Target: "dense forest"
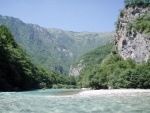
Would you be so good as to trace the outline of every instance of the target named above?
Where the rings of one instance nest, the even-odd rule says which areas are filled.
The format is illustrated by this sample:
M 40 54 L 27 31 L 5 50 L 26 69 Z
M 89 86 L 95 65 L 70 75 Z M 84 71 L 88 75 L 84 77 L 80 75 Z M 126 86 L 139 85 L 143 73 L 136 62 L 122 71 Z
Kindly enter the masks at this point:
M 53 88 L 51 87 L 57 88 L 58 86 L 61 87 L 68 87 L 71 85 L 75 85 L 75 81 L 74 77 L 68 77 L 61 74 L 57 72 L 52 71 L 48 69 L 44 69 L 34 65 L 22 50 L 14 40 L 13 36 L 10 30 L 6 27 L 2 25 L 0 27 L 0 91 L 15 91 L 28 90 L 42 88 Z
M 146 64 L 145 62 L 138 64 L 132 60 L 131 59 L 125 60 L 118 54 L 116 52 L 112 52 L 112 53 L 106 56 L 107 57 L 103 59 L 101 64 L 98 62 L 92 65 L 87 67 L 82 70 L 80 76 L 78 76 L 78 85 L 82 87 L 90 87 L 94 89 L 120 88 L 150 88 L 150 62 L 149 60 Z

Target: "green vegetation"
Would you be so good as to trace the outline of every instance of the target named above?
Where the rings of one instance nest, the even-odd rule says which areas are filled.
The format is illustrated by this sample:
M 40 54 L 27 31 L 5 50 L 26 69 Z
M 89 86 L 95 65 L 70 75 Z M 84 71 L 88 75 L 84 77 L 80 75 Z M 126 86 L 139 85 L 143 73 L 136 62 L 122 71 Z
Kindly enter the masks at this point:
M 143 16 L 139 16 L 134 22 L 129 22 L 127 28 L 127 34 L 131 35 L 130 34 L 132 33 L 132 30 L 135 30 L 141 33 L 142 33 L 150 35 L 150 17 L 149 13 L 146 12 Z M 125 6 L 128 7 L 128 6 L 131 7 L 135 8 L 135 6 L 147 8 L 148 6 L 150 9 L 150 0 L 124 0 Z M 118 28 L 123 26 L 120 26 L 120 20 L 119 17 L 116 23 L 115 21 L 116 30 L 116 34 L 118 31 L 120 29 Z M 120 17 L 123 18 L 124 16 L 124 10 L 121 10 L 120 13 Z
M 132 23 L 128 23 L 127 28 L 127 34 L 131 34 L 131 31 L 133 27 L 133 24 Z
M 119 29 L 120 19 L 119 19 L 115 22 L 116 32 L 117 33 Z
M 134 22 L 133 27 L 134 29 L 142 33 L 144 33 L 150 35 L 150 15 L 146 14 L 144 15 L 140 18 L 136 18 L 138 19 Z
M 72 77 L 68 77 L 64 76 L 57 72 L 54 72 L 50 70 L 46 70 L 36 66 L 33 64 L 22 50 L 15 42 L 12 34 L 10 30 L 6 27 L 2 25 L 1 27 L 0 25 L 0 91 L 18 91 L 35 89 L 40 88 L 52 88 L 52 85 L 55 84 L 60 84 L 75 85 L 76 83 L 75 79 Z
M 124 60 L 115 50 L 114 43 L 107 43 L 110 39 L 112 33 L 90 33 L 84 32 L 80 33 L 65 31 L 57 29 L 46 29 L 39 26 L 30 24 L 26 24 L 19 20 L 14 18 L 8 17 L 0 16 L 0 24 L 4 24 L 10 28 L 14 34 L 14 39 L 12 34 L 9 29 L 4 26 L 0 26 L 0 91 L 15 91 L 28 90 L 40 88 L 69 88 L 90 87 L 94 89 L 117 88 L 150 88 L 150 60 L 147 62 L 139 63 L 139 64 L 130 59 Z M 133 30 L 150 35 L 150 18 L 149 14 L 146 14 L 141 17 L 136 19 L 134 23 L 129 23 L 127 29 L 128 34 L 131 34 Z M 69 66 L 78 58 L 79 58 L 78 62 L 75 62 L 73 66 L 76 67 L 81 60 L 84 67 L 80 72 L 80 75 L 76 78 L 72 76 L 63 76 L 68 74 Z M 144 7 L 149 5 L 150 0 L 124 0 L 126 6 L 134 6 L 139 5 Z M 119 27 L 120 19 L 116 23 L 116 33 L 120 28 Z M 120 17 L 124 17 L 124 13 L 123 9 L 120 13 Z M 91 50 L 99 46 L 102 46 L 94 50 Z M 25 55 L 27 54 L 30 58 L 30 59 Z M 31 58 L 34 64 L 30 61 Z M 33 64 L 39 65 L 39 67 L 36 66 Z M 51 69 L 55 70 L 55 72 L 50 70 Z M 26 53 L 21 50 L 23 49 Z M 41 66 L 45 68 L 44 70 Z M 16 44 L 14 40 L 16 40 Z
M 77 61 L 75 66 L 74 64 L 74 68 L 82 59 L 83 66 L 84 65 L 86 66 L 81 70 L 80 75 L 77 79 L 78 79 L 78 85 L 82 87 L 89 87 L 90 78 L 91 80 L 93 76 L 91 73 L 93 70 L 94 69 L 98 66 L 96 65 L 100 65 L 102 61 L 107 55 L 111 53 L 112 50 L 115 54 L 115 51 L 111 48 L 114 48 L 114 44 L 111 44 L 109 43 L 92 51 L 84 55 L 80 58 L 78 62 Z
M 124 10 L 121 10 L 120 13 L 120 17 L 123 17 L 124 15 Z
M 106 54 L 105 54 L 101 63 L 100 62 L 96 62 L 94 63 L 90 66 L 85 67 L 81 72 L 80 76 L 78 76 L 78 85 L 82 87 L 90 87 L 94 89 L 103 89 L 111 87 L 112 88 L 150 88 L 150 62 L 138 64 L 134 62 L 134 61 L 130 59 L 126 60 L 123 60 L 121 56 L 115 52 L 112 52 L 112 53 L 106 56 Z M 106 48 L 110 50 L 106 50 L 110 53 L 111 49 L 107 47 L 111 45 L 107 45 L 102 49 Z M 104 54 L 103 52 L 102 54 Z
M 139 6 L 148 6 L 150 2 L 150 0 L 124 0 L 124 3 L 126 7 L 129 6 L 130 6 L 134 7 L 138 5 Z
M 148 14 L 146 14 L 141 17 L 137 18 L 134 22 L 135 23 L 129 23 L 127 29 L 127 33 L 130 34 L 131 34 L 131 30 L 134 29 L 132 30 L 137 30 L 138 32 L 150 35 L 150 15 Z
M 92 67 L 90 66 L 97 64 L 95 63 L 100 64 L 101 64 L 101 62 L 106 56 L 106 55 L 110 54 L 111 51 L 113 51 L 114 44 L 110 43 L 107 43 L 106 45 L 99 47 L 90 52 L 87 53 L 80 57 L 80 59 L 75 63 L 74 64 L 75 67 L 78 63 L 79 62 L 82 60 L 84 65 L 86 65 L 86 67 L 89 66 L 87 67 Z
M 70 67 L 71 64 L 78 58 L 85 53 L 86 53 L 102 45 L 106 44 L 110 39 L 112 33 L 98 33 L 82 32 L 78 32 L 66 31 L 58 29 L 49 29 L 43 28 L 37 25 L 23 23 L 21 20 L 12 17 L 2 16 L 0 14 L 0 25 L 2 24 L 6 26 L 11 30 L 14 35 L 14 39 L 27 54 L 34 63 L 43 67 L 44 68 L 52 69 L 53 70 L 63 73 L 64 75 L 68 75 L 68 71 Z

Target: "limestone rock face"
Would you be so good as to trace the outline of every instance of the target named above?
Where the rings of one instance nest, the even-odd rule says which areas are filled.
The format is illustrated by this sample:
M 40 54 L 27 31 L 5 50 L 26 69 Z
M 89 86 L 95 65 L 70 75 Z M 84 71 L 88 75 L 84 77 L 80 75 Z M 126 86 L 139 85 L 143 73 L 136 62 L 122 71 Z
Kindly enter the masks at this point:
M 128 28 L 130 23 L 132 23 L 139 17 L 140 17 L 145 14 L 145 13 L 150 14 L 150 9 L 148 8 L 143 8 L 137 7 L 133 8 L 129 7 L 131 8 L 126 8 L 122 10 L 122 14 L 120 14 L 119 19 L 118 27 L 119 27 L 118 31 L 117 31 L 115 36 L 116 44 L 116 49 L 119 53 L 124 59 L 130 58 L 136 61 L 137 62 L 147 61 L 150 57 L 150 36 L 146 35 L 132 29 L 131 29 L 130 33 L 131 34 L 127 33 L 127 28 Z
M 81 70 L 84 68 L 84 64 L 82 63 L 83 61 L 81 59 L 77 66 L 73 67 L 74 66 L 71 66 L 69 74 L 69 76 L 78 76 L 79 75 Z

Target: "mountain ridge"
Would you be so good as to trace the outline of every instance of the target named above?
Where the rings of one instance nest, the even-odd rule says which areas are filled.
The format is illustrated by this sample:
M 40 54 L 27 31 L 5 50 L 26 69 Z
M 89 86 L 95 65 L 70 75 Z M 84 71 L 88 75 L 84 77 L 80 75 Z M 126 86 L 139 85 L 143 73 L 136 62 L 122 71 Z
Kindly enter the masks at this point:
M 108 32 L 104 33 L 78 32 L 69 31 L 58 29 L 52 28 L 54 29 L 48 28 L 44 28 L 34 24 L 27 24 L 20 20 L 16 18 L 5 16 L 0 16 L 0 24 L 3 24 L 7 26 L 11 30 L 14 35 L 14 38 L 16 41 L 22 48 L 30 57 L 36 64 L 41 65 L 45 68 L 50 68 L 56 71 L 58 71 L 64 74 L 67 74 L 71 64 L 80 56 L 89 51 L 104 44 L 109 41 L 113 32 L 109 33 Z

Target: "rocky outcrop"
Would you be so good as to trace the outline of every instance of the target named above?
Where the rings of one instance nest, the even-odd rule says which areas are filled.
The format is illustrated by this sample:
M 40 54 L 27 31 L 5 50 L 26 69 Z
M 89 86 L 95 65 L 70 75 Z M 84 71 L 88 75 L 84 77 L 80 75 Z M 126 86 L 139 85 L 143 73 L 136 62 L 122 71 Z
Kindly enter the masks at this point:
M 79 75 L 81 70 L 85 67 L 83 63 L 83 60 L 79 60 L 81 61 L 76 65 L 78 66 L 75 66 L 75 67 L 71 65 L 70 72 L 69 71 L 69 76 L 78 76 Z
M 135 30 L 131 29 L 130 33 L 127 32 L 129 32 L 128 29 L 130 27 L 129 25 L 133 23 L 136 19 L 140 17 L 146 13 L 149 15 L 150 15 L 150 10 L 149 8 L 135 7 L 136 8 L 128 7 L 130 8 L 126 8 L 121 11 L 118 21 L 118 32 L 117 30 L 115 38 L 116 42 L 116 48 L 117 50 L 124 59 L 130 58 L 136 61 L 137 62 L 147 61 L 149 59 L 150 55 L 150 36 L 143 34 Z

